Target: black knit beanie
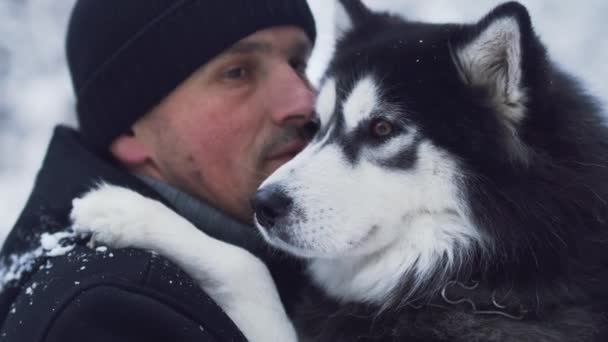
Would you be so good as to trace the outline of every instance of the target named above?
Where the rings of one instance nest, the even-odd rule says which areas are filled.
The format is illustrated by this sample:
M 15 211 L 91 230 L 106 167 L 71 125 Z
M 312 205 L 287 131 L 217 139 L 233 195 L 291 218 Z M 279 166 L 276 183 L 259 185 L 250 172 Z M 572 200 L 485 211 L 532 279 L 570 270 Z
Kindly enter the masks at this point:
M 159 103 L 183 81 L 201 66 L 241 39 L 259 30 L 274 26 L 293 25 L 301 27 L 314 43 L 316 34 L 314 21 L 306 0 L 78 0 L 74 9 L 69 23 L 66 46 L 69 67 L 77 99 L 77 114 L 82 135 L 93 147 L 106 151 L 113 139 L 128 131 L 132 124 Z

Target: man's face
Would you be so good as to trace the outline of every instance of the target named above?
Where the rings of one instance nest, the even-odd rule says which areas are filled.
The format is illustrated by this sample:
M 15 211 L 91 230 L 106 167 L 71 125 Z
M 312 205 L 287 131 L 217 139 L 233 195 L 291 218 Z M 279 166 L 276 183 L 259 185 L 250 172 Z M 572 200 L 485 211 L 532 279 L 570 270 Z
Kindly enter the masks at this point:
M 314 93 L 303 72 L 311 50 L 311 43 L 303 31 L 294 27 L 276 27 L 257 32 L 243 39 L 202 67 L 176 89 L 158 107 L 133 126 L 134 136 L 141 141 L 147 151 L 145 166 L 138 169 L 146 174 L 155 177 L 206 201 L 245 222 L 251 222 L 252 212 L 249 201 L 263 180 L 302 149 L 308 141 L 312 129 Z

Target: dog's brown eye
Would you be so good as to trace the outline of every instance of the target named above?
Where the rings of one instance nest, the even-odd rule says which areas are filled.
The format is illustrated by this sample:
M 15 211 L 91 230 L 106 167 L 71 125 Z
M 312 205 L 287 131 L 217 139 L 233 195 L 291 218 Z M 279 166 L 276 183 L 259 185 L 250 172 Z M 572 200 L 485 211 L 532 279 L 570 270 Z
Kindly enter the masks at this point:
M 378 137 L 385 137 L 391 135 L 393 132 L 393 125 L 389 122 L 385 120 L 379 119 L 380 120 L 375 120 L 372 124 L 372 134 Z

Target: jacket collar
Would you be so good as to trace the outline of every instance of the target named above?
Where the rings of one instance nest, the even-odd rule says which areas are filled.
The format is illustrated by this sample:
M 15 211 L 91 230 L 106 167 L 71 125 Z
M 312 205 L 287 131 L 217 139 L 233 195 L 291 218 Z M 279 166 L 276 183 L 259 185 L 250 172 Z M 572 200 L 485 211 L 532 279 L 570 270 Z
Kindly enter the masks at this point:
M 229 216 L 223 212 L 202 201 L 197 199 L 182 191 L 168 184 L 152 178 L 143 176 L 139 176 L 139 178 L 163 197 L 176 212 L 200 229 L 209 235 L 220 240 L 242 247 L 257 255 L 265 251 L 263 241 L 261 236 L 253 226 L 244 224 Z

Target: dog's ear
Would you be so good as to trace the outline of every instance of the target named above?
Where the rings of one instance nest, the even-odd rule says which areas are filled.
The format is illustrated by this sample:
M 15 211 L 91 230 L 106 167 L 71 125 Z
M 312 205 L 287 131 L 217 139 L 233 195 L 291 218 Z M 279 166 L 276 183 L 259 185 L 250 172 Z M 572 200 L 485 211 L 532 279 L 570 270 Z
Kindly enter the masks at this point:
M 372 13 L 361 0 L 337 0 L 335 3 L 335 35 L 337 39 L 339 39 L 365 21 L 372 15 Z
M 478 23 L 472 26 L 464 27 L 457 37 L 453 37 L 450 48 L 453 58 L 463 82 L 469 86 L 483 90 L 491 104 L 497 108 L 499 113 L 503 114 L 505 122 L 513 128 L 522 120 L 525 114 L 526 95 L 525 76 L 525 67 L 524 62 L 528 62 L 529 53 L 534 54 L 530 44 L 536 44 L 536 37 L 532 29 L 529 15 L 525 7 L 515 2 L 510 2 L 497 7 Z

